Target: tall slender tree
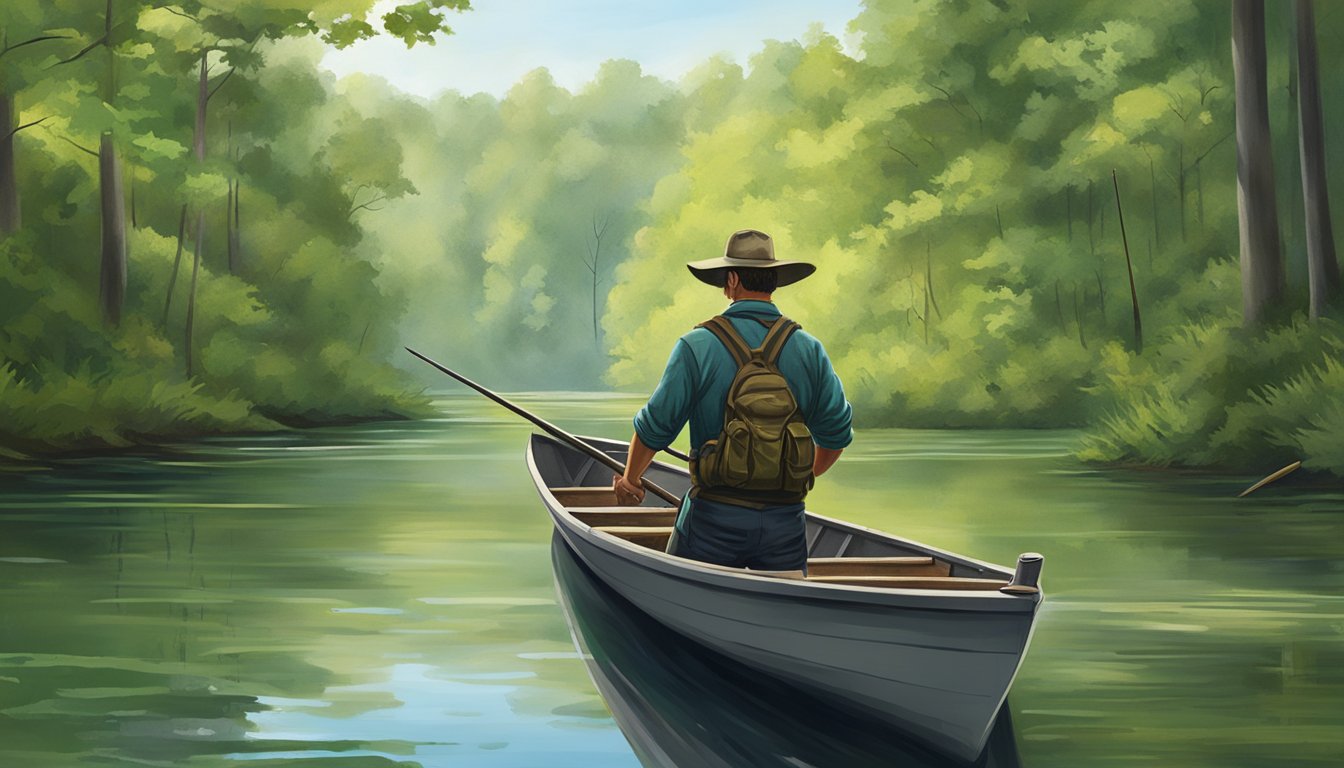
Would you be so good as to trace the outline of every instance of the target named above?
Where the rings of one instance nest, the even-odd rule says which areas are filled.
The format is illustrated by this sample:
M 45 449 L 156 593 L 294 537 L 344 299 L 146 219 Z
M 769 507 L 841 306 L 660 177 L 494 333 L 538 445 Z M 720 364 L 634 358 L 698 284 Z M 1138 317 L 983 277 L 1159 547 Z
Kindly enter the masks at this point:
M 1313 0 L 1296 0 L 1295 6 L 1298 77 L 1299 81 L 1298 115 L 1301 174 L 1303 188 L 1309 287 L 1309 313 L 1312 320 L 1320 317 L 1340 291 L 1340 275 L 1332 230 L 1326 170 L 1325 142 Z
M 54 34 L 42 34 L 14 43 L 10 42 L 8 28 L 0 32 L 0 234 L 11 234 L 20 228 L 22 219 L 14 146 L 15 137 L 20 132 L 44 122 L 46 118 L 41 118 L 18 126 L 14 97 L 15 85 L 11 76 L 12 67 L 4 59 L 20 49 L 40 43 L 65 39 L 66 35 Z
M 1232 0 L 1232 47 L 1234 68 L 1239 229 L 1243 308 L 1243 322 L 1248 326 L 1263 325 L 1270 310 L 1281 301 L 1285 284 L 1279 238 L 1279 227 L 1268 114 L 1265 33 L 1265 10 L 1263 0 Z

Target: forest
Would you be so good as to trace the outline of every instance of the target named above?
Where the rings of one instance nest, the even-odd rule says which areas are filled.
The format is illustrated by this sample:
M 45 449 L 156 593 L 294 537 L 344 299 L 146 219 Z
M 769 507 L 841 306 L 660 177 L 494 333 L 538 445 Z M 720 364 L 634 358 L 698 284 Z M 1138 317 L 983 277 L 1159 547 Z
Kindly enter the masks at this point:
M 7 456 L 102 449 L 199 435 L 427 415 L 431 410 L 401 345 L 415 346 L 499 390 L 612 388 L 639 393 L 654 385 L 675 338 L 722 308 L 723 298 L 692 279 L 682 264 L 717 255 L 728 232 L 750 226 L 772 233 L 779 257 L 815 260 L 817 275 L 776 295 L 783 311 L 825 342 L 862 426 L 1081 428 L 1083 459 L 1124 464 L 1268 470 L 1299 458 L 1307 468 L 1344 477 L 1344 334 L 1331 221 L 1339 217 L 1344 153 L 1344 5 L 1170 0 L 1005 3 L 992 0 L 870 0 L 840 38 L 817 28 L 799 41 L 763 41 L 747 65 L 713 57 L 674 83 L 647 76 L 634 61 L 607 61 L 587 85 L 570 92 L 540 68 L 499 98 L 446 92 L 434 101 L 408 97 L 370 75 L 337 80 L 320 66 L 324 51 L 379 34 L 431 45 L 469 5 L 463 0 L 425 0 L 367 19 L 372 2 L 239 2 L 226 13 L 205 2 L 106 2 L 8 3 L 0 13 L 0 322 L 0 448 Z

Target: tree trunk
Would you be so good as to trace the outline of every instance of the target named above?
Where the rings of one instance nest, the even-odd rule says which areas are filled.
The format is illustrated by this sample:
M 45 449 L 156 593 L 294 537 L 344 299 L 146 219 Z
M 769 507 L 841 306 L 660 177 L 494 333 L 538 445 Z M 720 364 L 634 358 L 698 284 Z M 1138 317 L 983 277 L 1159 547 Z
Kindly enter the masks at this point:
M 193 342 L 196 287 L 203 248 L 204 218 L 204 211 L 202 207 L 197 216 L 192 275 L 189 289 L 185 331 L 185 349 L 186 374 L 189 379 L 193 374 Z
M 208 54 L 203 52 L 200 61 L 197 98 L 193 139 L 193 150 L 194 156 L 198 162 L 203 162 L 205 157 L 206 123 L 207 106 L 209 94 L 208 89 L 207 64 Z
M 1132 266 L 1132 261 L 1127 243 L 1127 235 L 1123 218 L 1123 211 L 1116 173 L 1113 169 L 1112 174 L 1113 186 L 1116 198 L 1118 223 L 1122 237 L 1122 243 L 1125 256 L 1131 294 L 1133 316 L 1133 328 L 1136 354 L 1142 355 L 1143 349 L 1143 341 L 1141 313 Z
M 1325 147 L 1313 0 L 1296 0 L 1297 53 L 1299 84 L 1299 147 L 1304 200 L 1310 301 L 1309 313 L 1312 320 L 1320 317 L 1340 290 L 1340 277 L 1331 223 L 1325 156 Z
M 1249 327 L 1263 324 L 1269 311 L 1282 300 L 1285 283 L 1279 240 L 1279 228 L 1267 104 L 1267 89 L 1264 0 L 1233 0 L 1232 25 L 1232 43 L 1234 68 L 1240 257 L 1244 323 Z
M 187 206 L 185 203 L 181 208 L 175 258 L 167 292 L 161 327 L 166 329 L 169 316 L 169 311 L 182 256 L 185 233 L 185 227 L 187 215 Z
M 235 179 L 233 186 L 233 196 L 231 216 L 232 224 L 230 235 L 230 252 L 232 259 L 230 263 L 231 274 L 237 274 L 241 271 L 242 263 L 240 220 L 241 179 Z
M 230 274 L 237 275 L 239 271 L 238 239 L 236 228 L 236 212 L 237 180 L 231 178 L 228 183 L 228 190 L 225 211 L 227 261 Z M 235 158 L 232 139 L 232 121 L 228 123 L 226 157 L 230 162 L 234 162 Z
M 1077 284 L 1075 283 L 1073 291 L 1073 305 L 1076 323 L 1078 328 L 1078 335 L 1081 347 L 1084 349 L 1088 348 L 1086 338 L 1082 313 L 1078 298 Z M 1086 301 L 1086 291 L 1084 291 L 1084 304 Z
M 102 245 L 100 279 L 100 303 L 105 321 L 112 326 L 119 324 L 126 289 L 127 271 L 126 216 L 120 162 L 115 151 L 111 133 L 104 133 L 100 139 L 99 162 L 99 171 L 101 206 L 101 239 Z
M 1068 185 L 1065 190 L 1066 202 L 1067 239 L 1067 241 L 1071 243 L 1073 239 L 1072 200 L 1072 185 Z
M 17 231 L 21 225 L 20 199 L 17 184 L 14 145 L 15 136 L 12 132 L 17 124 L 12 94 L 0 85 L 0 130 L 6 135 L 0 141 L 0 234 L 9 234 Z
M 235 267 L 236 257 L 234 250 L 235 241 L 233 233 L 233 215 L 234 191 L 233 182 L 230 178 L 228 182 L 228 190 L 226 200 L 225 213 L 227 262 L 230 275 L 238 272 Z
M 1158 188 L 1156 183 L 1155 166 L 1153 159 L 1149 156 L 1150 164 L 1150 184 L 1152 208 L 1152 216 L 1153 242 L 1150 246 L 1149 255 L 1151 268 L 1152 246 L 1160 247 L 1160 228 L 1158 194 Z
M 1184 142 L 1178 146 L 1178 176 L 1177 181 L 1179 205 L 1179 219 L 1182 243 L 1187 242 L 1187 218 L 1186 213 L 1187 181 L 1187 170 L 1184 163 Z
M 936 295 L 932 286 L 931 257 L 931 241 L 926 241 L 926 284 L 931 304 L 934 312 L 942 320 L 941 310 L 936 299 Z
M 195 306 L 195 297 L 200 265 L 202 259 L 205 230 L 205 205 L 199 205 L 195 225 L 193 265 L 191 281 L 189 287 L 185 331 L 185 352 L 186 374 L 189 379 L 194 373 L 193 343 Z M 206 107 L 208 102 L 207 53 L 203 51 L 200 64 L 193 144 L 193 154 L 199 165 L 203 165 L 205 154 Z

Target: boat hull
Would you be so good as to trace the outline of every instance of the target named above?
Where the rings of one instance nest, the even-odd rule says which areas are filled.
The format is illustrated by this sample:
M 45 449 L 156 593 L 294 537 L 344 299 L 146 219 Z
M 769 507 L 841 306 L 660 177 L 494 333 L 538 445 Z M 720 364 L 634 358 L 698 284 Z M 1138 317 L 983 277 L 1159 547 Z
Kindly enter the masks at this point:
M 980 754 L 1029 643 L 1039 596 L 1010 596 L 995 591 L 946 593 L 832 585 L 751 575 L 747 572 L 696 563 L 640 547 L 580 523 L 539 483 L 539 491 L 564 541 L 600 579 L 638 608 L 679 634 L 764 673 L 800 686 L 800 693 L 882 720 L 947 754 L 969 762 Z

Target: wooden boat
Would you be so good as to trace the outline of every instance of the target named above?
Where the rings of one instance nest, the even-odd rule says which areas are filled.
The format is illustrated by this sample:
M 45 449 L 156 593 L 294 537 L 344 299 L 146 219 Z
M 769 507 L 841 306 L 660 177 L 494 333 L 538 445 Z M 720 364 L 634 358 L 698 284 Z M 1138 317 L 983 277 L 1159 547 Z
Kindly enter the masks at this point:
M 1020 560 L 1018 572 L 810 512 L 807 516 L 808 573 L 779 573 L 720 567 L 664 554 L 677 511 L 649 494 L 641 507 L 618 507 L 611 489 L 612 471 L 571 446 L 547 436 L 533 435 L 526 452 L 530 472 L 559 534 L 594 574 L 628 601 L 674 631 L 831 704 L 877 718 L 955 758 L 971 762 L 980 755 L 1027 648 L 1042 595 L 1035 587 L 1033 573 L 1039 573 L 1039 555 Z M 656 461 L 645 476 L 675 494 L 685 493 L 691 485 L 687 470 Z M 626 444 L 595 438 L 581 439 L 619 461 L 625 459 Z
M 796 686 L 758 672 L 671 631 L 633 606 L 594 575 L 556 532 L 552 538 L 551 554 L 557 594 L 577 648 L 610 713 L 645 768 L 779 768 L 783 765 L 858 768 L 962 768 L 964 762 L 927 748 L 896 729 L 839 707 L 819 707 L 812 697 L 798 696 Z M 977 768 L 1022 768 L 1008 706 L 1001 708 Z

